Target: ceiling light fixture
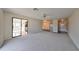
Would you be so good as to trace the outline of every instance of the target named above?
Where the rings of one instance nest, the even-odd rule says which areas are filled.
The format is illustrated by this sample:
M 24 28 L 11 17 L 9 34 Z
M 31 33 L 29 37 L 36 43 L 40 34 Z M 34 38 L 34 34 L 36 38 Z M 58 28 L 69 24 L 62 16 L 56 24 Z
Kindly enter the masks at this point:
M 45 14 L 43 14 L 44 19 L 47 15 Z
M 38 11 L 40 9 L 36 8 L 33 8 L 33 11 Z

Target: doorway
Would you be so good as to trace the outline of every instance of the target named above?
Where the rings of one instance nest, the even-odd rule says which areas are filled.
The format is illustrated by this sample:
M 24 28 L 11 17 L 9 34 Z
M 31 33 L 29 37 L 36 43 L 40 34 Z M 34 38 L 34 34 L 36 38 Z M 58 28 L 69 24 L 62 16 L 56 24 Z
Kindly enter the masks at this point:
M 23 36 L 25 36 L 27 34 L 28 30 L 28 21 L 24 19 L 14 18 L 12 18 L 12 37 Z
M 22 22 L 22 36 L 23 36 L 27 35 L 28 29 L 28 21 L 23 19 Z

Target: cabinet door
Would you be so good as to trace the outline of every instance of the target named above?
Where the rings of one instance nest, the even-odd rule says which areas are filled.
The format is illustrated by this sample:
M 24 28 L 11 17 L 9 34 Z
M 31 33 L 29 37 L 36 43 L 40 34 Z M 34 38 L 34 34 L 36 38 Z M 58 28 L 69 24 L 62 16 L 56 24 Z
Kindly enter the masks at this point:
M 42 29 L 45 30 L 50 30 L 50 22 L 52 21 L 48 20 L 43 20 Z

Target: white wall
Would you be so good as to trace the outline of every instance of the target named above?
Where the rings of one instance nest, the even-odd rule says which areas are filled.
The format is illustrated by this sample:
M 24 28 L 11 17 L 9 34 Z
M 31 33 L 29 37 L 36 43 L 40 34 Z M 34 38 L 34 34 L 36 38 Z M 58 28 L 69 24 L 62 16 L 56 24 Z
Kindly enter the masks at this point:
M 23 16 L 10 13 L 6 12 L 4 13 L 5 17 L 5 33 L 4 31 L 5 35 L 5 40 L 8 39 L 12 38 L 12 17 L 22 18 L 27 19 L 28 19 L 28 24 L 29 28 L 28 26 L 28 32 L 31 33 L 35 33 L 39 31 L 40 31 L 41 27 L 40 26 L 40 20 L 35 19 L 37 20 L 33 19 L 31 19 Z
M 41 28 L 41 20 L 33 19 L 29 19 L 28 22 L 28 33 L 37 33 L 41 31 L 42 31 Z
M 4 28 L 4 24 L 3 20 L 4 22 L 3 16 L 3 12 L 0 8 L 0 46 L 1 46 L 4 40 L 4 32 L 3 34 L 4 29 L 3 26 Z
M 72 15 L 69 19 L 69 32 L 68 30 L 69 35 L 78 48 L 79 48 L 79 9 L 77 9 Z

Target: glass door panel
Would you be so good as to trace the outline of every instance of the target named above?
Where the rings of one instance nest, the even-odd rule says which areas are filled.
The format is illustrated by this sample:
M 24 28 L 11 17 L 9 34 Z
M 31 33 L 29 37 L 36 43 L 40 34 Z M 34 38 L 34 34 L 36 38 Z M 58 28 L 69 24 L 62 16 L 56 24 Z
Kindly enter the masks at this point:
M 27 29 L 28 25 L 26 24 L 28 24 L 27 21 L 28 20 L 22 20 L 22 36 L 25 36 L 27 33 Z
M 21 19 L 13 18 L 13 34 L 12 32 L 13 36 L 14 37 L 22 35 L 21 34 L 21 29 L 22 31 L 21 26 L 22 28 L 21 24 L 22 26 Z

